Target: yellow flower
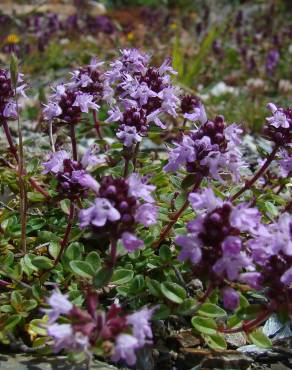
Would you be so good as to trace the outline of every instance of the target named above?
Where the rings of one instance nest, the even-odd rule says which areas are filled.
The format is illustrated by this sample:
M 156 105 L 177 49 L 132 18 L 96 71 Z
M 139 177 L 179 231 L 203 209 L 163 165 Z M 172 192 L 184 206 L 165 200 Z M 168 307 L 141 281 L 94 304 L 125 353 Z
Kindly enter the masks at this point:
M 177 23 L 172 23 L 171 25 L 170 23 L 170 28 L 173 30 L 177 29 Z
M 134 35 L 133 32 L 129 32 L 127 35 L 127 39 L 130 41 L 132 41 L 134 39 Z
M 11 34 L 7 36 L 5 41 L 6 41 L 7 44 L 18 44 L 20 41 L 20 37 L 18 35 L 14 34 Z

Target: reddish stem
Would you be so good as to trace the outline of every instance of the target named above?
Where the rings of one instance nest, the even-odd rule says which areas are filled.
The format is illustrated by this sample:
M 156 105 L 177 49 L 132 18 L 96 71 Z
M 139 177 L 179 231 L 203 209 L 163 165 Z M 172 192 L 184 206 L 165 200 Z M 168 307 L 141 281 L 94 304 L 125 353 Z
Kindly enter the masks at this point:
M 77 161 L 77 146 L 75 130 L 75 126 L 76 125 L 72 124 L 70 126 L 70 134 L 72 147 L 73 159 L 75 161 Z
M 188 196 L 190 192 L 187 194 L 187 198 L 181 207 L 171 218 L 171 220 L 165 227 L 161 232 L 159 237 L 158 240 L 153 243 L 152 247 L 154 248 L 158 248 L 162 242 L 163 242 L 170 232 L 172 228 L 178 220 L 179 218 L 182 214 L 187 208 L 189 204 Z M 201 181 L 201 179 L 199 179 L 195 184 L 191 192 L 197 190 L 200 185 Z
M 263 322 L 270 316 L 271 312 L 270 310 L 266 310 L 259 314 L 259 316 L 255 319 L 244 322 L 242 326 L 235 328 L 228 329 L 222 328 L 218 329 L 221 333 L 230 334 L 241 332 L 243 331 L 247 333 L 251 331 L 261 324 Z
M 70 206 L 68 220 L 67 226 L 63 239 L 61 243 L 61 248 L 57 257 L 54 263 L 54 266 L 56 266 L 60 260 L 66 247 L 68 243 L 69 236 L 72 228 L 74 216 L 74 203 L 75 202 L 71 201 Z
M 115 239 L 111 239 L 111 243 L 110 258 L 110 262 L 109 264 L 112 269 L 115 265 L 117 260 L 117 240 Z
M 93 114 L 94 126 L 96 130 L 97 134 L 99 138 L 99 139 L 103 140 L 103 139 L 100 128 L 99 122 L 97 118 L 97 114 L 96 110 L 93 110 Z
M 10 150 L 14 157 L 17 163 L 19 163 L 19 159 L 16 146 L 14 144 L 9 127 L 6 120 L 5 119 L 2 123 L 3 128 L 9 145 Z
M 247 181 L 243 187 L 235 194 L 229 199 L 232 201 L 233 201 L 237 198 L 243 193 L 247 190 L 250 189 L 253 184 L 262 176 L 269 166 L 274 159 L 279 147 L 280 146 L 276 145 L 275 146 L 272 152 L 270 153 L 262 167 L 261 167 L 251 179 Z
M 19 163 L 19 159 L 16 147 L 14 144 L 9 127 L 7 123 L 7 121 L 3 121 L 2 124 L 4 130 L 9 146 L 11 152 L 14 156 L 14 157 L 16 161 L 18 165 Z M 29 181 L 32 187 L 43 195 L 47 198 L 50 198 L 49 194 L 32 178 L 30 178 Z M 25 171 L 24 174 L 26 174 Z

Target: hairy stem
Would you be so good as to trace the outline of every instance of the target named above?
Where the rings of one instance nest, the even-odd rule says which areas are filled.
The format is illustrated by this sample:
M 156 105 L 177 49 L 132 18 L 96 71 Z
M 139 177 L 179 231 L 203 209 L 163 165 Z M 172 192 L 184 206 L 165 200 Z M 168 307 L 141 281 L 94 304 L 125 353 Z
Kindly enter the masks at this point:
M 251 179 L 247 181 L 243 187 L 235 194 L 229 199 L 232 201 L 233 201 L 237 198 L 247 190 L 251 188 L 251 187 L 264 173 L 275 158 L 277 152 L 279 148 L 278 144 L 277 146 L 276 144 L 273 150 L 269 155 L 263 165 L 255 174 Z
M 63 239 L 61 243 L 61 247 L 58 255 L 54 263 L 54 266 L 56 266 L 59 262 L 68 243 L 70 233 L 72 228 L 74 217 L 74 212 L 75 208 L 73 200 L 72 202 L 71 200 L 69 212 L 68 221 L 65 233 Z
M 50 121 L 49 124 L 49 137 L 51 148 L 53 153 L 55 153 L 55 145 L 53 136 L 53 132 L 52 121 Z
M 4 131 L 6 137 L 9 145 L 9 148 L 15 159 L 18 165 L 19 162 L 19 159 L 17 149 L 13 141 L 9 127 L 7 123 L 7 121 L 3 121 L 2 124 Z M 49 194 L 32 178 L 30 178 L 29 181 L 32 187 L 47 198 L 50 198 Z M 25 169 L 23 169 L 25 175 Z
M 117 240 L 115 239 L 111 239 L 110 250 L 110 260 L 109 264 L 112 269 L 115 265 L 117 260 Z
M 20 120 L 19 109 L 16 89 L 15 87 L 15 97 L 17 116 L 17 125 L 18 131 L 19 147 L 18 145 L 19 152 L 18 156 L 19 160 L 18 165 L 19 187 L 20 191 L 20 209 L 21 231 L 21 248 L 23 253 L 25 254 L 27 250 L 26 243 L 26 234 L 27 214 L 26 216 L 27 208 L 27 194 L 25 181 L 23 177 L 26 172 L 25 169 L 24 155 L 23 144 L 23 140 Z
M 72 124 L 70 126 L 70 135 L 72 147 L 73 160 L 76 161 L 77 161 L 78 157 L 77 156 L 77 144 L 75 130 L 75 126 L 76 125 Z
M 134 173 L 136 170 L 137 162 L 138 152 L 139 154 L 140 143 L 136 143 L 136 144 L 133 156 L 133 161 Z
M 102 140 L 103 138 L 100 127 L 99 122 L 97 118 L 97 114 L 96 110 L 93 110 L 93 114 L 94 126 L 96 131 L 99 138 L 100 139 Z
M 171 219 L 168 224 L 164 227 L 160 234 L 159 238 L 153 243 L 152 247 L 157 249 L 160 245 L 165 239 L 169 234 L 172 229 L 172 228 L 176 223 L 180 217 L 187 208 L 189 205 L 188 195 L 192 192 L 197 190 L 199 187 L 202 179 L 198 179 L 191 191 L 187 193 L 187 197 L 185 201 L 178 211 L 173 215 L 172 215 Z

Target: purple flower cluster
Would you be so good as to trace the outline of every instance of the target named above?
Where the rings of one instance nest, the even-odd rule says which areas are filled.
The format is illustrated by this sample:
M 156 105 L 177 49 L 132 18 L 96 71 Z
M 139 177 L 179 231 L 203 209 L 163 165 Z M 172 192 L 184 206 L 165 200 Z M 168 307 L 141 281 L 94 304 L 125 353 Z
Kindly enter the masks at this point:
M 218 116 L 212 121 L 207 119 L 203 105 L 199 103 L 194 108 L 192 113 L 184 113 L 185 118 L 194 120 L 195 121 L 199 120 L 201 124 L 199 128 L 182 137 L 181 141 L 174 143 L 175 148 L 170 151 L 168 164 L 164 168 L 165 171 L 177 171 L 184 165 L 189 173 L 193 173 L 199 178 L 210 176 L 214 179 L 222 181 L 220 172 L 228 170 L 236 182 L 240 176 L 239 168 L 243 168 L 242 155 L 238 147 L 240 143 L 239 135 L 242 131 L 235 123 L 227 127 L 222 116 Z
M 141 224 L 147 227 L 155 223 L 157 217 L 158 207 L 153 204 L 154 200 L 150 193 L 156 188 L 152 185 L 148 185 L 140 177 L 137 173 L 133 173 L 128 179 L 120 178 L 114 178 L 111 176 L 104 176 L 100 182 L 100 187 L 94 202 L 89 208 L 81 210 L 79 214 L 80 227 L 93 226 L 100 234 L 105 233 L 116 239 L 121 238 L 124 248 L 131 252 L 143 246 L 143 241 L 137 238 L 134 233 L 137 223 Z
M 59 85 L 55 89 L 54 94 L 51 95 L 49 100 L 43 111 L 44 119 L 57 121 L 63 123 L 72 124 L 76 124 L 80 121 L 82 113 L 87 113 L 91 110 L 98 111 L 99 107 L 97 103 L 102 100 L 111 101 L 112 99 L 112 91 L 108 84 L 104 74 L 100 69 L 100 67 L 103 63 L 99 62 L 94 58 L 88 66 L 78 69 L 72 73 L 72 81 L 68 83 Z
M 84 352 L 91 357 L 91 349 L 98 348 L 103 352 L 105 356 L 111 355 L 113 361 L 125 360 L 129 366 L 136 363 L 136 356 L 135 351 L 146 344 L 150 344 L 153 337 L 151 327 L 149 322 L 155 308 L 149 309 L 145 307 L 135 313 L 128 315 L 123 313 L 121 307 L 114 304 L 110 306 L 107 313 L 100 309 L 98 311 L 98 297 L 95 292 L 87 292 L 86 309 L 81 309 L 75 306 L 69 301 L 67 296 L 56 290 L 52 294 L 47 302 L 50 308 L 42 310 L 49 315 L 47 330 L 48 335 L 53 338 L 55 351 L 58 352 L 63 349 L 71 351 Z M 56 323 L 61 315 L 65 315 L 70 323 L 62 324 Z
M 258 267 L 258 272 L 256 278 L 256 288 L 266 288 L 268 297 L 273 300 L 274 304 L 286 309 L 288 308 L 290 315 L 292 312 L 292 264 L 292 218 L 291 214 L 283 213 L 276 222 L 266 225 L 262 225 L 259 235 L 249 241 L 248 245 L 252 253 L 253 258 Z
M 191 221 L 187 224 L 187 235 L 181 235 L 176 237 L 176 243 L 182 247 L 178 259 L 182 261 L 190 260 L 195 266 L 195 273 L 200 278 L 208 277 L 208 279 L 213 276 L 219 287 L 224 287 L 224 278 L 230 281 L 241 280 L 246 280 L 250 278 L 254 272 L 254 268 L 252 259 L 244 246 L 241 236 L 242 233 L 247 233 L 251 235 L 255 235 L 260 227 L 260 215 L 257 209 L 248 207 L 245 203 L 235 206 L 216 197 L 211 189 L 206 189 L 201 193 L 190 193 L 189 200 L 194 210 L 199 213 L 195 220 Z M 239 297 L 235 291 L 230 288 L 227 290 L 223 290 L 224 302 L 225 307 L 230 308 L 236 308 Z M 228 296 L 232 302 L 237 302 L 233 304 L 229 301 Z
M 99 164 L 98 158 L 94 154 L 95 148 L 90 148 L 83 156 L 80 162 L 70 159 L 69 153 L 64 150 L 52 153 L 48 161 L 43 163 L 44 170 L 43 173 L 45 174 L 49 173 L 55 177 L 58 181 L 57 189 L 59 193 L 68 198 L 72 199 L 82 196 L 86 196 L 88 190 L 90 189 L 97 193 L 99 189 L 99 184 L 86 170 L 87 166 Z
M 17 119 L 17 109 L 15 99 L 15 91 L 12 83 L 10 74 L 9 70 L 5 69 L 0 69 L 0 122 L 4 120 L 13 119 Z M 25 96 L 24 90 L 27 84 L 23 84 L 22 74 L 18 74 L 18 85 L 16 89 L 16 94 L 20 94 Z
M 116 90 L 119 96 L 118 100 L 119 106 L 115 105 L 110 111 L 110 115 L 106 122 L 119 122 L 117 136 L 125 146 L 130 147 L 135 143 L 141 142 L 143 136 L 146 136 L 149 124 L 153 123 L 162 128 L 166 128 L 161 119 L 161 114 L 167 114 L 173 117 L 177 117 L 177 110 L 179 102 L 178 93 L 180 92 L 171 84 L 171 75 L 176 73 L 170 65 L 170 59 L 168 59 L 159 67 L 154 67 L 149 65 L 150 58 L 149 55 L 140 53 L 137 49 L 125 49 L 121 51 L 121 57 L 111 64 L 111 69 L 105 73 L 110 83 L 115 85 Z
M 276 145 L 284 147 L 284 146 L 291 145 L 292 141 L 292 109 L 290 108 L 285 109 L 277 106 L 273 103 L 269 103 L 267 107 L 272 113 L 272 116 L 267 118 L 267 123 L 264 127 L 263 132 L 266 138 L 276 143 Z

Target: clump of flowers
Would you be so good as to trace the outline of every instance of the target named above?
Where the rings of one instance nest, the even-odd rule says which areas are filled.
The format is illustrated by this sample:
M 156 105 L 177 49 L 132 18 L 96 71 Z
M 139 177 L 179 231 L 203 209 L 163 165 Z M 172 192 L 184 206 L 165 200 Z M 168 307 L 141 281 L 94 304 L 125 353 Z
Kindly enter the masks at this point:
M 277 221 L 261 227 L 261 231 L 259 235 L 249 241 L 248 245 L 252 253 L 253 258 L 259 267 L 258 272 L 255 277 L 255 284 L 258 289 L 265 289 L 266 296 L 270 299 L 273 310 L 291 315 L 292 313 L 291 309 L 292 277 L 292 216 L 287 213 L 283 213 Z
M 87 167 L 98 164 L 99 162 L 98 158 L 94 154 L 94 148 L 90 148 L 83 156 L 80 162 L 71 159 L 69 153 L 64 150 L 59 151 L 51 154 L 50 159 L 46 162 L 43 163 L 44 170 L 43 171 L 44 174 L 50 173 L 52 175 L 58 180 L 57 191 L 64 197 L 72 199 L 76 199 L 81 196 L 85 197 L 89 189 L 90 189 L 97 193 L 99 189 L 99 183 L 86 171 Z
M 278 146 L 284 147 L 292 143 L 292 111 L 290 108 L 286 109 L 279 107 L 272 103 L 268 103 L 268 109 L 272 112 L 272 116 L 267 118 L 267 123 L 264 127 L 263 132 L 265 137 L 274 142 Z
M 195 174 L 200 179 L 209 175 L 212 179 L 222 180 L 221 172 L 228 170 L 231 174 L 234 180 L 238 180 L 240 176 L 239 168 L 244 166 L 242 159 L 242 155 L 238 147 L 240 143 L 239 135 L 242 131 L 236 124 L 226 126 L 223 116 L 218 116 L 212 121 L 207 119 L 203 105 L 200 104 L 194 108 L 194 113 L 185 113 L 185 117 L 200 121 L 202 125 L 197 129 L 192 131 L 188 134 L 183 135 L 181 141 L 174 143 L 175 148 L 170 150 L 168 163 L 163 169 L 168 172 L 176 172 L 184 166 L 189 173 Z
M 179 102 L 178 95 L 179 91 L 171 82 L 171 75 L 176 73 L 170 65 L 170 60 L 168 59 L 159 67 L 154 67 L 149 64 L 150 56 L 142 53 L 135 49 L 132 50 L 126 49 L 121 51 L 121 57 L 111 64 L 111 69 L 105 73 L 110 83 L 114 85 L 116 91 L 119 96 L 118 101 L 119 105 L 113 106 L 109 113 L 110 115 L 106 122 L 118 122 L 117 137 L 122 141 L 125 146 L 129 147 L 141 141 L 141 137 L 146 136 L 149 124 L 153 123 L 162 128 L 166 127 L 161 118 L 163 114 L 167 114 L 173 117 L 177 117 L 177 110 Z
M 11 77 L 10 71 L 6 69 L 0 69 L 0 122 L 6 121 L 9 119 L 17 119 L 17 108 L 15 99 L 15 95 L 18 94 L 25 96 L 25 91 L 26 84 L 23 83 L 22 74 L 18 74 L 18 78 L 17 85 L 16 89 L 14 89 L 13 84 Z
M 55 352 L 65 349 L 67 351 L 84 352 L 89 358 L 94 350 L 106 357 L 111 357 L 112 361 L 117 362 L 124 359 L 128 365 L 133 365 L 136 361 L 136 351 L 147 344 L 151 344 L 153 338 L 150 322 L 151 317 L 155 308 L 149 309 L 145 307 L 132 314 L 127 314 L 120 306 L 113 304 L 106 310 L 99 307 L 98 296 L 94 291 L 88 291 L 86 298 L 86 308 L 82 309 L 72 304 L 68 299 L 67 295 L 63 295 L 60 291 L 57 290 L 52 293 L 47 302 L 50 308 L 43 310 L 48 314 L 49 318 L 47 326 L 47 334 L 53 339 Z M 57 320 L 61 317 L 66 317 L 69 323 L 58 323 Z
M 101 179 L 98 195 L 94 202 L 89 208 L 81 210 L 79 214 L 80 227 L 92 226 L 98 232 L 109 236 L 114 239 L 121 239 L 125 249 L 131 252 L 144 245 L 143 241 L 137 238 L 134 233 L 137 223 L 141 224 L 147 227 L 153 224 L 155 224 L 158 210 L 155 204 L 151 192 L 155 190 L 155 186 L 147 184 L 137 173 L 133 173 L 128 179 L 120 178 L 114 178 L 111 176 L 106 176 Z
M 97 62 L 95 57 L 88 66 L 78 69 L 72 73 L 72 81 L 70 82 L 59 85 L 55 88 L 54 94 L 51 95 L 48 102 L 43 111 L 45 120 L 53 120 L 61 123 L 76 124 L 80 121 L 82 113 L 87 113 L 91 110 L 98 111 L 99 107 L 98 103 L 103 100 L 111 100 L 112 91 L 108 84 L 104 74 L 100 69 L 102 62 Z
M 198 216 L 187 224 L 187 235 L 177 236 L 175 240 L 178 245 L 182 247 L 178 257 L 180 261 L 190 260 L 195 266 L 194 271 L 197 277 L 216 281 L 218 286 L 225 286 L 224 279 L 231 281 L 242 279 L 246 279 L 251 275 L 247 275 L 242 271 L 247 270 L 254 271 L 253 263 L 245 248 L 241 234 L 246 233 L 254 235 L 260 224 L 260 215 L 257 209 L 248 207 L 245 203 L 234 207 L 230 202 L 224 202 L 220 199 L 216 197 L 211 189 L 206 189 L 201 193 L 190 193 L 189 200 L 193 208 L 196 212 L 200 212 Z M 236 292 L 229 288 L 224 294 L 224 303 L 226 307 L 234 309 L 238 305 L 239 299 L 239 295 L 235 300 Z

